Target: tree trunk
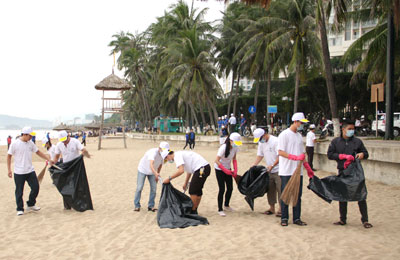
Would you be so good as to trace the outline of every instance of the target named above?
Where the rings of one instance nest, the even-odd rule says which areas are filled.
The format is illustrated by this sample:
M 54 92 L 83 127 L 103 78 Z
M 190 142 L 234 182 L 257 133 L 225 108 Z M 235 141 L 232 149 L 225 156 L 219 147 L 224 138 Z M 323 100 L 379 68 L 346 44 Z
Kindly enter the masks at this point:
M 295 86 L 294 101 L 294 112 L 292 113 L 296 113 L 298 109 L 298 96 L 300 81 L 300 66 L 298 63 L 296 66 L 295 82 Z
M 271 70 L 269 69 L 268 68 L 267 75 L 268 73 L 267 77 L 268 75 L 267 84 L 267 110 L 269 105 L 270 107 L 271 91 L 271 79 L 272 75 L 271 74 Z M 268 114 L 267 119 L 267 125 L 270 125 L 270 118 Z
M 240 74 L 238 73 L 237 85 L 235 91 L 234 101 L 233 108 L 233 113 L 236 117 L 236 109 L 237 99 L 239 88 Z
M 199 103 L 198 101 L 200 113 L 202 121 L 202 123 L 203 129 L 206 123 L 205 115 L 204 112 L 203 108 L 204 108 L 202 103 L 202 99 L 199 99 Z
M 143 89 L 141 88 L 139 91 L 142 98 L 143 106 L 145 115 L 145 119 L 144 117 L 146 127 L 150 127 L 149 126 L 150 119 L 149 114 L 147 110 L 148 108 L 146 104 L 146 98 L 145 98 Z
M 334 133 L 335 137 L 340 136 L 340 124 L 338 116 L 337 102 L 334 84 L 332 72 L 332 68 L 330 58 L 326 28 L 326 22 L 323 4 L 322 1 L 319 1 L 320 6 L 321 18 L 318 23 L 319 23 L 321 42 L 323 55 L 323 59 L 325 70 L 326 81 L 331 113 L 332 117 L 332 121 L 334 122 Z
M 187 102 L 185 104 L 186 108 L 185 113 L 186 111 L 186 117 L 185 128 L 189 127 L 190 123 L 189 106 Z
M 196 113 L 195 109 L 192 102 L 190 101 L 189 100 L 189 105 L 191 109 L 192 115 L 193 119 L 194 117 L 195 125 L 193 125 L 197 128 L 199 125 L 198 119 Z
M 207 94 L 206 96 L 206 100 L 209 106 L 213 112 L 214 117 L 214 121 L 215 126 L 218 126 L 215 123 L 218 122 L 218 115 L 217 110 L 214 103 L 212 101 L 208 96 Z
M 257 110 L 257 105 L 259 90 L 259 88 L 260 82 L 259 77 L 256 82 L 256 87 L 254 99 L 254 107 L 256 108 L 256 112 L 252 114 L 254 115 L 251 116 L 253 116 L 253 120 L 256 120 L 257 116 L 256 118 Z
M 231 91 L 230 91 L 228 104 L 227 115 L 229 115 L 230 114 L 231 102 L 234 89 L 234 81 L 236 74 L 234 71 L 233 73 L 231 85 Z
M 393 119 L 394 89 L 394 41 L 395 33 L 394 35 L 393 13 L 389 12 L 387 20 L 388 25 L 387 40 L 387 52 L 386 75 L 386 94 L 385 92 L 386 97 L 385 102 L 386 100 L 385 108 L 386 112 L 385 133 L 385 140 L 394 139 L 393 132 L 393 127 L 394 123 Z

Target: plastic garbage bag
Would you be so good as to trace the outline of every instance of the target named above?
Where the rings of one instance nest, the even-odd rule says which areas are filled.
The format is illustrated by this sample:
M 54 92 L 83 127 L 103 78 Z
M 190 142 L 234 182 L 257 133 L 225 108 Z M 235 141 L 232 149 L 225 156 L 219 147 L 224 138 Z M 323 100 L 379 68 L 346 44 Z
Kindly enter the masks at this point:
M 52 167 L 49 169 L 53 183 L 64 198 L 64 202 L 70 207 L 78 211 L 82 212 L 86 210 L 93 210 L 93 207 L 86 172 L 83 157 L 82 155 L 77 158 L 73 160 L 66 163 L 59 163 L 55 164 L 62 170 Z
M 359 201 L 366 200 L 367 196 L 367 191 L 365 183 L 364 171 L 359 160 L 357 159 L 352 163 L 350 164 L 348 168 L 344 170 L 342 174 L 338 176 L 330 176 L 320 179 L 315 175 L 310 181 L 308 188 L 318 195 L 320 197 L 329 203 L 333 202 L 331 200 L 344 202 L 349 201 Z
M 253 166 L 247 171 L 245 173 L 238 182 L 238 188 L 241 194 L 245 195 L 245 199 L 249 205 L 254 212 L 254 198 L 265 196 L 263 195 L 268 192 L 269 184 L 269 174 L 266 167 L 262 166 Z
M 170 184 L 163 184 L 161 196 L 157 213 L 157 221 L 160 228 L 184 228 L 190 226 L 196 226 L 201 224 L 205 225 L 209 224 L 207 219 L 196 214 L 190 214 L 193 205 L 191 200 L 188 196 L 181 192 L 176 189 Z

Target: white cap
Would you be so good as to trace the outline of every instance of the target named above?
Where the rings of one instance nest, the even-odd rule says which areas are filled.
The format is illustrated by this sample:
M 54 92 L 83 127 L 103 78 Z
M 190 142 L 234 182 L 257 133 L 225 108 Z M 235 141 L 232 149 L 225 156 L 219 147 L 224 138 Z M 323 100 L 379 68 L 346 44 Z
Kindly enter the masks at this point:
M 242 113 L 241 116 L 244 116 Z
M 49 143 L 49 139 L 45 136 L 42 140 L 42 146 L 44 147 L 45 146 L 48 141 Z
M 32 128 L 28 126 L 27 126 L 23 128 L 21 132 L 23 134 L 29 134 L 27 135 L 35 136 L 36 134 L 37 133 L 33 132 Z
M 159 148 L 161 148 L 164 152 L 164 150 L 169 151 L 170 147 L 168 143 L 166 142 L 161 142 L 159 146 Z
M 311 124 L 309 128 L 311 129 L 315 129 L 315 124 Z
M 221 119 L 221 117 L 218 117 L 218 119 Z
M 253 133 L 254 137 L 253 141 L 254 143 L 258 143 L 260 139 L 265 133 L 265 131 L 263 129 L 259 128 L 257 128 Z
M 164 148 L 161 152 L 162 159 L 164 160 L 169 153 L 169 150 L 165 149 Z
M 65 130 L 63 130 L 59 132 L 58 137 L 58 138 L 60 142 L 63 142 L 67 140 L 68 134 Z
M 234 116 L 233 112 L 232 114 L 231 112 L 231 116 Z
M 305 117 L 303 113 L 302 112 L 298 112 L 298 113 L 293 114 L 292 119 L 293 123 L 295 121 L 300 121 L 304 123 L 310 122 L 306 119 L 305 118 Z
M 239 135 L 237 132 L 233 132 L 235 133 L 230 134 L 229 138 L 234 142 L 234 144 L 238 145 L 236 146 L 241 146 L 242 144 L 240 133 Z

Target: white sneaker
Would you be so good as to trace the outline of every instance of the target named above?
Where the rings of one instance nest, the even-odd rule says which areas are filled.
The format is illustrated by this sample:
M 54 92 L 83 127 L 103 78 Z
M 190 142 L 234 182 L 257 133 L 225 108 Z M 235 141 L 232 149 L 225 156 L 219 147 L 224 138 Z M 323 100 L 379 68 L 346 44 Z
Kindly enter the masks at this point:
M 229 212 L 234 212 L 235 210 L 233 208 L 229 207 L 224 207 L 225 210 Z
M 28 205 L 27 208 L 27 212 L 32 211 L 39 211 L 41 208 L 38 206 L 35 205 L 30 207 Z
M 19 216 L 24 215 L 24 211 L 17 211 L 17 216 Z
M 221 217 L 225 217 L 226 215 L 224 211 L 218 211 L 218 213 Z

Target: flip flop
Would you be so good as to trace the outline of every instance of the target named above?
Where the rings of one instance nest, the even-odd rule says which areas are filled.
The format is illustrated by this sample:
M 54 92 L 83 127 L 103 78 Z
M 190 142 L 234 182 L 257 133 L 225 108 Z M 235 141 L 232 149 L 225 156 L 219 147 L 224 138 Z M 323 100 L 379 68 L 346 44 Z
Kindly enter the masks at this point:
M 269 210 L 266 211 L 261 213 L 267 215 L 271 215 L 275 213 Z
M 140 210 L 140 208 L 135 208 L 134 211 L 139 212 Z
M 281 213 L 277 213 L 276 216 L 277 217 L 281 217 L 283 215 Z
M 346 223 L 342 221 L 340 221 L 332 223 L 335 225 L 339 225 L 343 226 L 347 224 Z
M 148 208 L 148 211 L 155 212 L 158 210 L 155 208 Z
M 372 228 L 373 226 L 373 225 L 367 222 L 364 222 L 363 224 L 364 228 Z
M 302 221 L 299 219 L 293 222 L 293 223 L 300 226 L 307 226 L 307 223 Z

